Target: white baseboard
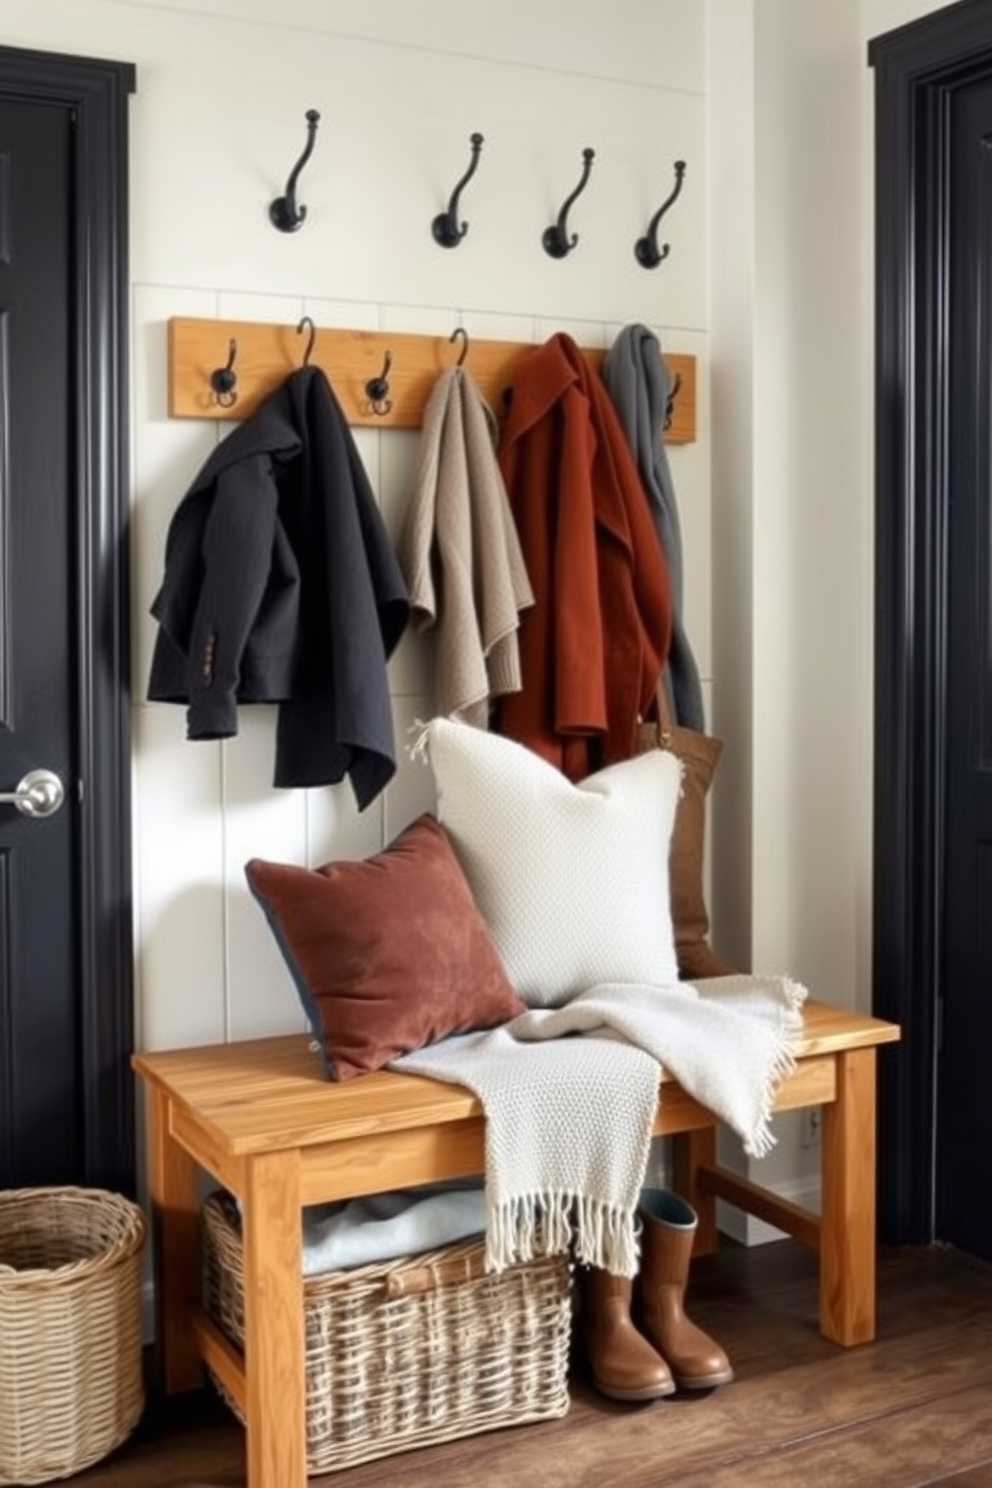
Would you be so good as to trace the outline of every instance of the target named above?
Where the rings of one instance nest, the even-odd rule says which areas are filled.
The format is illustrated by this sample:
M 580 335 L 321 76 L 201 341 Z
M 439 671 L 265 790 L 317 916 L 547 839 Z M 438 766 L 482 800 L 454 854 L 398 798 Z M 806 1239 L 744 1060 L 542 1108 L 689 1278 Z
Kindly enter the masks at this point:
M 786 1238 L 785 1232 L 722 1201 L 717 1202 L 717 1227 L 720 1232 L 740 1243 L 750 1247 Z M 820 1211 L 820 1180 L 818 1174 L 792 1183 L 782 1181 L 773 1185 L 776 1195 L 815 1213 Z M 656 1140 L 653 1145 L 646 1176 L 646 1183 L 659 1188 L 670 1187 L 672 1183 L 668 1147 L 666 1140 Z
M 787 1233 L 722 1201 L 717 1201 L 717 1227 L 720 1232 L 746 1246 L 756 1246 L 787 1238 Z M 778 1196 L 812 1212 L 818 1214 L 820 1210 L 820 1183 L 818 1179 L 790 1185 L 777 1185 L 775 1191 Z

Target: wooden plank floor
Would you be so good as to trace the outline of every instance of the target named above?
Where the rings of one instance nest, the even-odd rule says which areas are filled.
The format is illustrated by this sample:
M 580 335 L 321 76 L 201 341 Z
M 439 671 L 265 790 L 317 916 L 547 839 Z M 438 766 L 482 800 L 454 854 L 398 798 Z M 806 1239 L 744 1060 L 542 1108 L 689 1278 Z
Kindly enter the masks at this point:
M 310 1481 L 351 1488 L 513 1488 L 523 1483 L 558 1488 L 855 1488 L 992 1488 L 992 1267 L 946 1247 L 884 1251 L 879 1260 L 879 1328 L 875 1343 L 844 1351 L 820 1339 L 816 1327 L 815 1259 L 794 1242 L 786 1240 L 746 1251 L 725 1241 L 719 1255 L 694 1265 L 689 1312 L 727 1347 L 736 1369 L 735 1383 L 708 1394 L 683 1394 L 645 1406 L 624 1406 L 603 1400 L 590 1389 L 580 1355 L 573 1370 L 571 1410 L 564 1418 L 405 1453 Z M 128 1443 L 109 1459 L 71 1481 L 83 1488 L 243 1487 L 243 1433 L 211 1393 L 168 1402 L 152 1397 L 144 1420 Z

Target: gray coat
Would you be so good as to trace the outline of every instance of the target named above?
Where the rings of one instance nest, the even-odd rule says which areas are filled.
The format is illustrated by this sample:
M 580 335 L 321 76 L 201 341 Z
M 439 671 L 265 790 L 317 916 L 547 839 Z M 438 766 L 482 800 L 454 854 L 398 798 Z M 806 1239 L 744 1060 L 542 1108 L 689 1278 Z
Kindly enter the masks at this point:
M 657 336 L 647 327 L 635 324 L 623 328 L 605 359 L 602 374 L 637 464 L 668 565 L 672 596 L 672 636 L 665 679 L 673 722 L 701 731 L 705 728 L 702 693 L 697 665 L 683 624 L 683 578 L 681 538 L 676 495 L 662 436 L 670 388 L 669 376 Z

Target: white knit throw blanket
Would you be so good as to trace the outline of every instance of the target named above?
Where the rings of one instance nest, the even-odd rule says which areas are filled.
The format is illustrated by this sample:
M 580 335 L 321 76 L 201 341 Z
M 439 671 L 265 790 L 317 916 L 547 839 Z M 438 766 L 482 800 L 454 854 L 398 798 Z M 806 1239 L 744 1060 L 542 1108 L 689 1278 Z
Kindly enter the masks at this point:
M 391 1062 L 391 1068 L 466 1086 L 478 1096 L 485 1114 L 487 1265 L 494 1271 L 535 1256 L 573 1250 L 577 1260 L 629 1277 L 637 1272 L 636 1208 L 645 1176 L 662 1066 L 686 1091 L 738 1133 L 748 1154 L 760 1157 L 772 1148 L 771 1109 L 778 1083 L 793 1067 L 793 1043 L 801 1025 L 806 988 L 782 976 L 735 975 L 702 981 L 661 986 L 605 982 L 588 988 L 560 1008 L 528 1011 L 500 1028 L 454 1036 Z

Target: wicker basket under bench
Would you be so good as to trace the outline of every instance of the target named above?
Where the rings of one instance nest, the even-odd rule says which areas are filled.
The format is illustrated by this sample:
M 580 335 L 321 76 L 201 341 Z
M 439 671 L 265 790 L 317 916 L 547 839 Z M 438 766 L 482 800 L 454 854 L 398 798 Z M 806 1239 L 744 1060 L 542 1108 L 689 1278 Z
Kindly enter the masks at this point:
M 303 1035 L 135 1055 L 134 1064 L 148 1092 L 148 1172 L 156 1222 L 157 1336 L 168 1390 L 196 1388 L 206 1363 L 245 1414 L 248 1488 L 306 1488 L 304 1311 L 300 1207 L 483 1172 L 485 1124 L 478 1100 L 462 1087 L 384 1070 L 336 1085 L 326 1080 Z M 697 1253 L 716 1247 L 715 1204 L 719 1197 L 813 1245 L 819 1254 L 819 1320 L 823 1335 L 846 1346 L 871 1340 L 875 1325 L 875 1084 L 877 1047 L 899 1039 L 897 1025 L 812 1000 L 806 1004 L 794 1070 L 781 1085 L 775 1110 L 822 1105 L 822 1212 L 818 1216 L 716 1164 L 716 1119 L 663 1072 L 655 1134 L 672 1137 L 672 1183 L 698 1211 Z M 238 1197 L 244 1217 L 245 1345 L 243 1357 L 197 1303 L 202 1284 L 200 1168 Z
M 482 1240 L 469 1240 L 411 1257 L 308 1277 L 304 1283 L 307 1473 L 321 1474 L 402 1451 L 500 1428 L 565 1415 L 569 1404 L 567 1381 L 570 1323 L 570 1272 L 566 1257 L 543 1258 L 486 1275 Z M 244 1269 L 240 1222 L 236 1206 L 227 1195 L 213 1194 L 204 1205 L 205 1303 L 207 1312 L 239 1349 L 244 1342 Z M 243 1422 L 244 1412 L 218 1381 L 222 1393 Z

